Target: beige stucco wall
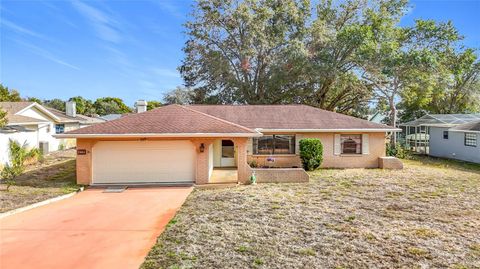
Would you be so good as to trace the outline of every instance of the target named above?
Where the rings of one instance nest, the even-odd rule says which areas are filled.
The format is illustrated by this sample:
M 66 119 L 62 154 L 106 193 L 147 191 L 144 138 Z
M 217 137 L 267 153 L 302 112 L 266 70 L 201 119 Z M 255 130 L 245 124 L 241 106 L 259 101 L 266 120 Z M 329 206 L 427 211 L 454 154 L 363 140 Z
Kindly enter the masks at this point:
M 195 168 L 195 184 L 207 184 L 213 167 L 213 157 L 211 154 L 214 147 L 211 147 L 216 139 L 212 138 L 148 138 L 148 140 L 190 140 L 195 146 L 197 154 Z M 77 139 L 77 150 L 85 150 L 87 151 L 86 155 L 78 155 L 76 160 L 77 164 L 76 173 L 77 171 L 77 183 L 79 184 L 88 185 L 92 183 L 92 157 L 94 144 L 99 141 L 137 141 L 142 139 Z M 237 156 L 238 181 L 242 183 L 248 182 L 248 178 L 250 177 L 250 171 L 247 163 L 246 148 L 246 144 L 247 138 L 226 138 L 234 141 L 235 146 L 238 153 Z M 203 142 L 205 148 L 204 152 L 200 152 L 200 146 Z
M 385 156 L 386 144 L 385 138 L 387 134 L 383 133 L 357 133 L 360 134 L 368 134 L 369 138 L 369 154 L 341 155 L 334 155 L 334 137 L 336 133 L 300 133 L 296 134 L 296 142 L 297 146 L 295 155 L 273 155 L 275 162 L 267 162 L 266 159 L 270 156 L 262 155 L 248 155 L 248 163 L 255 161 L 258 166 L 291 167 L 302 167 L 299 155 L 298 142 L 303 138 L 317 138 L 321 140 L 324 150 L 322 168 L 374 168 L 379 167 L 378 158 Z

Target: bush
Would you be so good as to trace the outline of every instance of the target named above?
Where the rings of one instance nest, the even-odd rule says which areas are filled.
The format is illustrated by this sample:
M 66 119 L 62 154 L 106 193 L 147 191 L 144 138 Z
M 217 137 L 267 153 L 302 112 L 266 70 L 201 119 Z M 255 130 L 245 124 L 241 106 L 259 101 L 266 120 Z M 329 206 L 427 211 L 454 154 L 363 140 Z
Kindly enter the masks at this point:
M 316 170 L 320 166 L 323 161 L 323 146 L 320 140 L 312 138 L 308 138 L 306 139 L 302 139 L 299 141 L 300 149 L 300 156 L 302 163 L 304 169 L 308 171 Z
M 33 149 L 29 150 L 25 142 L 22 146 L 16 141 L 10 139 L 9 144 L 10 163 L 6 163 L 3 169 L 0 174 L 2 178 L 5 182 L 7 186 L 7 191 L 10 186 L 15 184 L 16 182 L 15 180 L 17 176 L 23 173 L 25 169 L 25 162 L 33 158 L 39 158 L 41 152 L 37 149 Z
M 386 149 L 386 155 L 396 157 L 402 159 L 410 159 L 411 157 L 410 152 L 403 146 L 399 143 L 396 143 L 395 146 L 393 146 L 389 143 L 388 142 Z

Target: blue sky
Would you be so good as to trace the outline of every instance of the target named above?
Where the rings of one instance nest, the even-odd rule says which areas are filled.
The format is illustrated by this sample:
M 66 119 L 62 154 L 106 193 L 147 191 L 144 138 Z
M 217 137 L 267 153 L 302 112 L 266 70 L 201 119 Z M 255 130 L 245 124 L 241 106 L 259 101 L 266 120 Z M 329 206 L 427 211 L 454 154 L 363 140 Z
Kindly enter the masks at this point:
M 176 69 L 180 64 L 183 57 L 182 48 L 186 38 L 183 32 L 182 24 L 186 21 L 192 1 L 182 0 L 151 0 L 91 1 L 26 1 L 2 0 L 0 8 L 0 54 L 0 81 L 6 86 L 19 90 L 23 96 L 32 96 L 44 99 L 60 98 L 65 99 L 79 95 L 92 99 L 105 96 L 115 96 L 124 99 L 128 105 L 132 105 L 136 99 L 161 100 L 165 92 L 183 83 Z M 452 20 L 455 25 L 466 38 L 465 42 L 468 46 L 480 48 L 480 0 L 470 1 L 413 1 L 411 10 L 401 23 L 409 26 L 416 18 L 431 19 L 442 21 Z

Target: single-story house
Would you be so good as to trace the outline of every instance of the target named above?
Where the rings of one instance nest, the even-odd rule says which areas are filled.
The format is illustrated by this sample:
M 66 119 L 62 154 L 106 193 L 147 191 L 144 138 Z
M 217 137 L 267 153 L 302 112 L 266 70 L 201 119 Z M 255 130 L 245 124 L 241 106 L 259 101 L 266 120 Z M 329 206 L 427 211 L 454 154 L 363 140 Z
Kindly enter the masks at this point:
M 8 122 L 6 126 L 0 129 L 0 167 L 9 160 L 8 145 L 10 139 L 17 141 L 22 144 L 25 143 L 32 148 L 39 148 L 45 153 L 58 150 L 64 148 L 75 147 L 75 139 L 56 139 L 53 135 L 62 133 L 66 131 L 73 130 L 105 121 L 99 119 L 93 118 L 78 114 L 76 114 L 75 102 L 67 102 L 67 112 L 63 112 L 50 108 L 45 107 L 35 102 L 0 102 L 0 107 L 7 112 L 7 118 Z
M 429 155 L 437 157 L 448 158 L 471 162 L 480 163 L 480 120 L 458 125 L 450 128 L 446 127 L 432 127 L 430 130 L 430 151 Z
M 372 168 L 379 167 L 379 158 L 385 156 L 385 145 L 387 132 L 400 131 L 388 126 L 337 113 L 302 105 L 169 105 L 141 113 L 128 115 L 118 119 L 57 135 L 61 138 L 77 138 L 77 180 L 79 184 L 184 183 L 208 184 L 215 169 L 223 168 L 236 170 L 236 181 L 242 183 L 248 180 L 254 167 L 270 167 L 302 170 L 299 154 L 299 141 L 303 138 L 320 138 L 324 147 L 324 159 L 322 167 L 336 167 L 347 168 L 351 167 Z

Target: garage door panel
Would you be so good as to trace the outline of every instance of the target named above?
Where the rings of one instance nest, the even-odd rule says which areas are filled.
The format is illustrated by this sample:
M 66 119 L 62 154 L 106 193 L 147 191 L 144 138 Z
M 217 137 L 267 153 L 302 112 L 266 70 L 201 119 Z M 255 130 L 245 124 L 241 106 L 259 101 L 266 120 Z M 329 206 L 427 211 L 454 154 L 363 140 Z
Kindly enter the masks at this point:
M 101 183 L 141 183 L 164 182 L 194 182 L 195 169 L 195 150 L 193 145 L 190 141 L 182 140 L 175 141 L 101 141 L 94 145 L 93 152 L 93 182 L 98 184 Z

